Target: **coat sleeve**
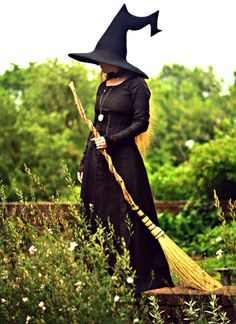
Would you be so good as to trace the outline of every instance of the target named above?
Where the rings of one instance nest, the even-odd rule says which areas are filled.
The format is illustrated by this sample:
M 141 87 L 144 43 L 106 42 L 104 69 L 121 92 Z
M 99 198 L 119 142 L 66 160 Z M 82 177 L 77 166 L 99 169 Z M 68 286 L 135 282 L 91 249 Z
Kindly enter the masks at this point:
M 108 147 L 110 147 L 114 144 L 118 144 L 124 141 L 135 137 L 141 133 L 146 131 L 148 127 L 149 123 L 149 107 L 150 91 L 146 83 L 142 78 L 138 78 L 138 83 L 137 81 L 133 84 L 130 85 L 130 94 L 132 102 L 133 110 L 133 118 L 131 123 L 128 127 L 121 131 L 115 134 L 110 135 L 106 135 L 105 137 Z

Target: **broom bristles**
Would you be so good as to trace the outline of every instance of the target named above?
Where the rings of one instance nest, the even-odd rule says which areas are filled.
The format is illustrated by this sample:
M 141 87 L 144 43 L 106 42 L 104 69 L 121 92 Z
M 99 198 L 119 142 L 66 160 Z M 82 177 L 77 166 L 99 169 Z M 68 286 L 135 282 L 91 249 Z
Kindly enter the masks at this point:
M 182 285 L 190 287 L 197 289 L 209 291 L 213 291 L 222 288 L 222 284 L 212 277 L 206 272 L 195 262 L 176 244 L 165 234 L 158 239 L 164 252 L 170 268 L 170 271 L 174 273 L 177 279 Z

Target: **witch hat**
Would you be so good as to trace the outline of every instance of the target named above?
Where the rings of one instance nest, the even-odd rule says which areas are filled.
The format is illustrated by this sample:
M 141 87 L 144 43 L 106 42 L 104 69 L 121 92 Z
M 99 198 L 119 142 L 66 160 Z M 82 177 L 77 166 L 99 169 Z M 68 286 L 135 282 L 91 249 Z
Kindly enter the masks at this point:
M 152 14 L 148 16 L 142 17 L 138 17 L 130 14 L 127 9 L 126 5 L 124 4 L 119 11 L 103 35 L 98 42 L 93 52 L 85 53 L 70 53 L 68 56 L 79 61 L 84 62 L 96 64 L 100 63 L 104 63 L 118 67 L 138 74 L 145 78 L 149 77 L 142 71 L 136 67 L 127 62 L 126 57 L 127 53 L 126 38 L 128 30 L 137 30 L 141 29 L 150 23 L 151 29 L 151 37 L 162 30 L 157 29 L 157 22 L 159 11 L 157 11 Z

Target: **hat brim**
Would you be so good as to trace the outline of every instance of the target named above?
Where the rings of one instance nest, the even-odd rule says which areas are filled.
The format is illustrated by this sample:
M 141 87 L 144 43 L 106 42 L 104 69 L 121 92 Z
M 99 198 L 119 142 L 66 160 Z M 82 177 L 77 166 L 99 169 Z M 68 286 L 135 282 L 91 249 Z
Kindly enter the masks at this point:
M 113 54 L 111 57 L 111 54 L 104 51 L 95 50 L 95 51 L 88 53 L 72 53 L 68 54 L 68 56 L 74 59 L 82 62 L 96 64 L 103 63 L 119 67 L 120 68 L 136 73 L 140 75 L 144 78 L 148 79 L 148 76 L 142 71 L 125 60 L 121 60 L 120 58 L 116 58 Z

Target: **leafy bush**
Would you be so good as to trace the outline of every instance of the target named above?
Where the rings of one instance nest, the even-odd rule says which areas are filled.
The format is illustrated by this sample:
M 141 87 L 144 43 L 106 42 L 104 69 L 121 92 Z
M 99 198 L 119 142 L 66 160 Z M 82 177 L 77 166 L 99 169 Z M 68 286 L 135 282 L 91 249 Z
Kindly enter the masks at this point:
M 195 146 L 188 162 L 190 172 L 191 184 L 194 184 L 191 191 L 193 195 L 198 197 L 201 195 L 209 198 L 213 198 L 213 190 L 215 189 L 220 199 L 236 199 L 236 174 L 235 170 L 236 160 L 236 137 L 225 137 L 227 138 L 218 139 L 211 141 L 200 146 Z
M 194 201 L 189 200 L 186 204 L 183 209 L 179 214 L 175 216 L 169 213 L 163 213 L 159 215 L 160 224 L 162 229 L 182 248 L 188 253 L 192 255 L 199 254 L 203 254 L 204 250 L 195 249 L 193 242 L 195 242 L 196 236 L 199 234 L 205 235 L 204 234 L 208 228 L 212 228 L 220 223 L 217 217 L 217 211 L 214 206 L 209 206 L 209 204 L 203 201 Z
M 120 240 L 120 252 L 118 253 L 114 243 L 118 240 L 115 236 L 112 226 L 106 230 L 98 223 L 98 227 L 95 233 L 91 232 L 89 224 L 82 215 L 75 207 L 71 206 L 69 213 L 58 218 L 52 210 L 49 216 L 41 215 L 41 217 L 34 215 L 28 202 L 21 203 L 24 207 L 20 213 L 16 211 L 9 217 L 4 216 L 6 198 L 3 184 L 1 190 L 3 206 L 0 212 L 0 255 L 2 262 L 0 268 L 0 317 L 2 323 L 69 323 L 118 323 L 148 318 L 148 312 L 145 305 L 145 295 L 139 301 L 135 298 L 134 289 L 134 273 L 130 265 L 129 254 L 123 240 Z M 117 260 L 112 270 L 108 262 L 111 256 Z M 17 195 L 22 198 L 22 193 L 18 190 Z
M 222 249 L 222 253 L 230 253 L 226 247 L 227 242 L 230 238 L 231 232 L 232 234 L 232 238 L 236 243 L 236 226 L 235 222 L 231 222 L 231 223 L 224 225 L 215 226 L 214 228 L 207 228 L 203 233 L 197 234 L 194 240 L 191 244 L 190 248 L 194 250 L 198 256 L 199 255 L 203 254 L 206 256 L 216 256 L 216 252 Z M 222 236 L 222 232 L 223 234 L 225 230 L 226 231 L 228 235 L 228 239 L 223 239 Z M 233 253 L 233 251 L 230 252 Z
M 199 201 L 192 202 L 189 200 L 184 207 L 182 212 L 180 212 L 176 217 L 169 213 L 160 214 L 160 223 L 161 227 L 180 247 L 193 256 L 214 257 L 221 259 L 218 263 L 219 266 L 231 266 L 235 263 L 236 251 L 236 200 L 233 204 L 231 199 L 228 204 L 228 214 L 226 215 L 222 210 L 217 196 L 215 192 L 215 205 L 217 208 L 210 206 L 206 203 Z
M 148 160 L 146 163 L 150 183 L 153 195 L 155 199 L 162 200 L 175 200 L 188 199 L 190 198 L 189 191 L 189 182 L 188 169 L 188 165 L 183 163 L 176 167 L 168 163 L 165 164 L 159 167 L 156 172 L 152 173 Z
M 226 216 L 225 213 L 222 209 L 216 192 L 214 192 L 215 201 L 215 205 L 217 208 L 218 214 L 218 218 L 221 224 L 211 229 L 210 228 L 205 231 L 204 234 L 197 234 L 194 244 L 196 246 L 196 250 L 199 248 L 204 250 L 206 255 L 217 255 L 217 260 L 221 259 L 223 267 L 234 265 L 236 256 L 236 199 L 233 203 L 230 199 L 228 205 L 228 211 Z M 232 256 L 233 260 L 233 265 L 231 260 L 226 260 L 228 255 Z M 208 244 L 205 242 L 208 241 Z
M 4 185 L 0 185 L 0 195 L 2 202 L 2 207 L 0 211 L 0 255 L 2 262 L 0 266 L 0 317 L 2 323 L 142 323 L 164 323 L 164 316 L 155 297 L 148 298 L 147 295 L 135 296 L 134 291 L 134 278 L 135 274 L 130 266 L 129 254 L 123 240 L 116 238 L 111 223 L 107 229 L 103 228 L 99 222 L 95 233 L 91 231 L 90 222 L 71 204 L 69 211 L 59 216 L 50 209 L 48 215 L 37 215 L 18 187 L 14 184 L 13 188 L 23 207 L 22 211 L 13 210 L 12 216 L 6 216 L 5 209 L 7 200 Z M 69 173 L 66 177 L 68 189 L 76 196 L 73 200 L 79 199 Z M 117 259 L 113 268 L 108 265 L 110 257 Z M 208 320 L 207 310 L 202 309 L 201 318 Z M 25 169 L 33 182 L 34 177 L 29 169 Z M 30 196 L 34 196 L 33 187 L 30 187 Z M 187 309 L 188 305 L 184 309 L 188 315 L 193 314 Z M 118 239 L 120 248 L 118 253 L 116 247 Z M 56 210 L 61 208 L 59 201 L 56 205 Z M 51 197 L 56 204 L 58 197 Z
M 216 190 L 218 195 L 221 200 L 226 199 L 236 199 L 236 174 L 235 170 L 236 160 L 236 137 L 230 137 L 213 140 L 207 143 L 200 145 L 195 144 L 192 149 L 192 152 L 188 160 L 176 167 L 168 163 L 158 168 L 156 172 L 152 173 L 152 170 L 148 162 L 146 163 L 149 174 L 150 183 L 155 198 L 158 199 L 168 200 L 189 199 L 213 199 L 213 191 Z

